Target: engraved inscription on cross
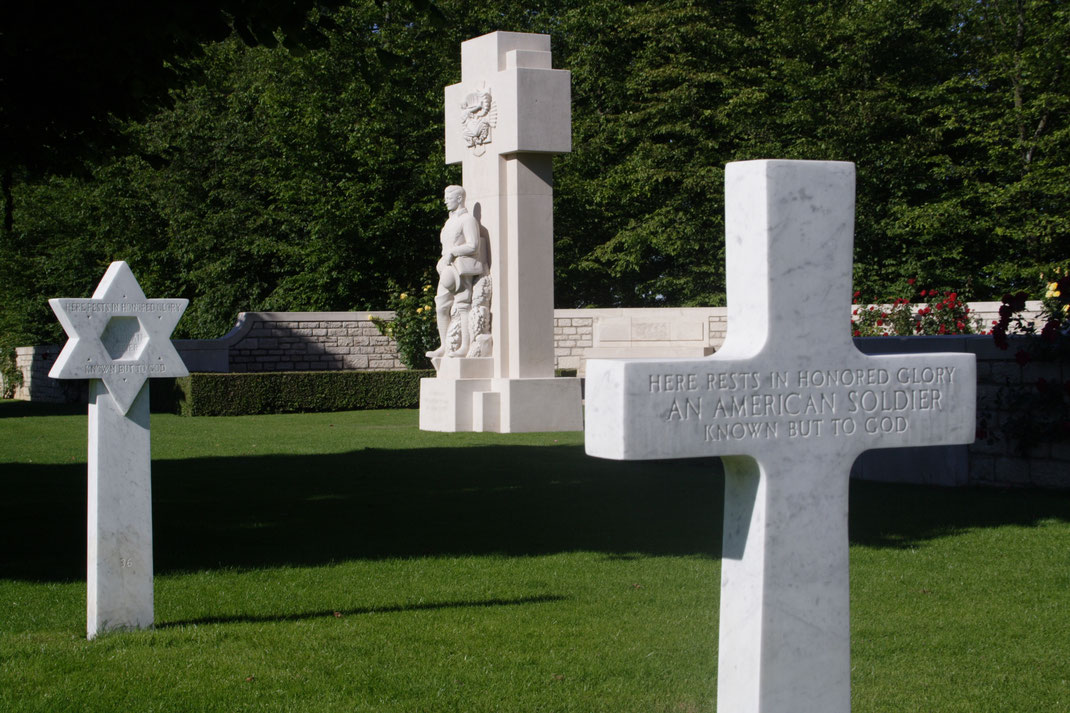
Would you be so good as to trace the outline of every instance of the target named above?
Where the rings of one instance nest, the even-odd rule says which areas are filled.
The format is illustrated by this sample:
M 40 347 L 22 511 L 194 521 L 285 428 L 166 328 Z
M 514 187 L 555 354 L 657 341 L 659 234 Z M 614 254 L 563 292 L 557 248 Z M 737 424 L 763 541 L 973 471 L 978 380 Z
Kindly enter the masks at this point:
M 854 203 L 854 165 L 840 162 L 752 161 L 728 164 L 726 171 L 727 340 L 719 352 L 702 360 L 592 360 L 587 363 L 586 448 L 590 455 L 621 460 L 722 456 L 726 478 L 719 643 L 718 710 L 723 713 L 844 713 L 850 710 L 848 534 L 848 487 L 851 464 L 867 449 L 969 443 L 974 438 L 975 356 L 966 354 L 867 356 L 855 349 L 849 333 Z

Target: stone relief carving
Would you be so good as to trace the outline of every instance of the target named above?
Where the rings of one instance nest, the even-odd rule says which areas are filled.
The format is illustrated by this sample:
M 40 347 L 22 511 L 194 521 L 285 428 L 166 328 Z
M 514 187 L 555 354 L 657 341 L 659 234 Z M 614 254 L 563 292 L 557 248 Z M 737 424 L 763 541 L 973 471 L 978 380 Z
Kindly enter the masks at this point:
M 497 106 L 493 99 L 490 88 L 484 82 L 480 87 L 466 96 L 461 106 L 462 113 L 461 117 L 462 133 L 466 146 L 471 149 L 474 155 L 481 156 L 486 152 L 485 145 L 492 142 L 492 129 L 497 125 Z
M 470 336 L 470 343 L 467 353 L 467 357 L 492 357 L 492 338 L 490 333 L 492 284 L 490 274 L 480 278 L 474 285 L 472 304 L 468 317 L 468 329 Z
M 448 186 L 444 193 L 444 202 L 450 214 L 440 233 L 441 255 L 436 267 L 439 274 L 439 281 L 435 300 L 437 324 L 441 345 L 435 350 L 427 353 L 428 357 L 484 357 L 492 355 L 491 316 L 492 283 L 489 274 L 489 259 L 486 240 L 476 218 L 466 209 L 464 189 L 460 186 Z

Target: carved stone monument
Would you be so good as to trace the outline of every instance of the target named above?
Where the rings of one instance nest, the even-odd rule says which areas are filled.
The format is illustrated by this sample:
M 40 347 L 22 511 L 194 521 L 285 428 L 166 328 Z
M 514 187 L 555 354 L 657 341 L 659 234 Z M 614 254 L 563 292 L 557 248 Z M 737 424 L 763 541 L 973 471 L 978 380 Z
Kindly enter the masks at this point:
M 442 253 L 436 268 L 440 276 L 435 301 L 440 347 L 426 355 L 434 360 L 444 357 L 489 357 L 492 352 L 492 338 L 490 333 L 492 292 L 486 236 L 474 216 L 468 212 L 465 203 L 466 194 L 462 186 L 450 186 L 445 189 L 444 200 L 450 215 L 440 234 Z
M 751 161 L 729 164 L 726 171 L 727 339 L 719 353 L 697 360 L 588 361 L 586 448 L 590 455 L 621 460 L 722 456 L 726 475 L 722 566 L 717 710 L 723 713 L 847 713 L 850 709 L 850 643 L 848 563 L 848 482 L 852 461 L 867 449 L 973 442 L 976 378 L 973 354 L 866 356 L 854 348 L 849 331 L 854 203 L 854 165 L 846 162 Z
M 464 322 L 465 288 L 449 275 L 444 286 L 442 269 L 436 307 L 441 321 L 450 300 L 463 306 L 446 321 L 443 345 L 431 355 L 438 377 L 421 381 L 420 428 L 425 430 L 515 432 L 583 429 L 579 379 L 554 377 L 552 155 L 571 151 L 570 73 L 551 68 L 550 37 L 543 35 L 497 32 L 461 43 L 462 82 L 445 88 L 446 163 L 461 163 L 467 208 L 488 248 L 489 279 L 472 279 L 471 307 Z M 465 219 L 443 228 L 443 260 L 448 248 L 460 256 L 473 222 Z M 489 323 L 490 335 L 475 331 Z M 469 325 L 466 345 L 464 325 Z
M 91 299 L 54 299 L 48 300 L 69 338 L 49 374 L 54 379 L 90 379 L 88 422 L 87 638 L 112 630 L 148 628 L 153 624 L 153 578 L 148 378 L 187 376 L 188 372 L 169 338 L 189 302 L 184 299 L 147 299 L 126 262 L 112 262 Z

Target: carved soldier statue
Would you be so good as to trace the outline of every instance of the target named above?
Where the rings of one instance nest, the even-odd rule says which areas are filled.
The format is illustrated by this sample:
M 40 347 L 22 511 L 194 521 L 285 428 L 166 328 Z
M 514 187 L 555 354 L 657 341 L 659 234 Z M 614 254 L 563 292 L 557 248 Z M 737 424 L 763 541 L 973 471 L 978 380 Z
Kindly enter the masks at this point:
M 490 300 L 491 296 L 488 251 L 477 220 L 465 207 L 465 191 L 461 186 L 451 185 L 444 190 L 444 202 L 450 214 L 440 234 L 442 252 L 436 268 L 440 276 L 435 301 L 440 345 L 436 350 L 427 353 L 428 357 L 490 356 Z

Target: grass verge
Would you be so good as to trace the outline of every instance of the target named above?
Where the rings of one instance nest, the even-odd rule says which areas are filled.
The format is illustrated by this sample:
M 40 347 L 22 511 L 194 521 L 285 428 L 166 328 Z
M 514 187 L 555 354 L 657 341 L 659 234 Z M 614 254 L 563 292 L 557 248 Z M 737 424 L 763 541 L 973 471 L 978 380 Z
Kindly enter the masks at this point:
M 714 711 L 722 481 L 717 460 L 619 464 L 585 457 L 580 434 L 436 434 L 417 431 L 415 410 L 216 418 L 152 415 L 157 629 L 85 641 L 85 413 L 0 401 L 0 600 L 0 711 L 577 711 Z M 854 483 L 851 502 L 853 711 L 1066 711 L 1070 701 L 1070 496 L 1051 492 L 941 489 Z

